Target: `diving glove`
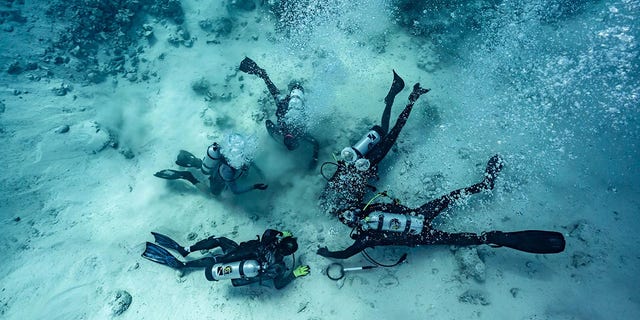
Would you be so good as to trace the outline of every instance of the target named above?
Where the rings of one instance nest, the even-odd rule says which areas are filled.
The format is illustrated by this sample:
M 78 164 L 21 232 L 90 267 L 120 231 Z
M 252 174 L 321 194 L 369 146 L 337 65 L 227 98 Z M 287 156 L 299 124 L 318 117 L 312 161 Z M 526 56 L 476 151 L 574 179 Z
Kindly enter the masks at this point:
M 305 276 L 309 274 L 310 272 L 310 267 L 307 265 L 300 265 L 302 266 L 298 266 L 295 270 L 294 268 L 293 273 L 296 278 L 301 276 Z

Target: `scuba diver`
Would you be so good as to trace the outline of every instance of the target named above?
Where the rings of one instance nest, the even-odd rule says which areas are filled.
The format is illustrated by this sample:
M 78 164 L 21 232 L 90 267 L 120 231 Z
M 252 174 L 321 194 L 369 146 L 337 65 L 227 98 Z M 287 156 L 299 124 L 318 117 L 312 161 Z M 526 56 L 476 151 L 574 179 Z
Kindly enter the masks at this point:
M 298 82 L 291 85 L 289 95 L 282 97 L 279 90 L 270 79 L 265 70 L 261 68 L 252 59 L 245 57 L 240 64 L 239 70 L 248 74 L 255 75 L 262 79 L 265 83 L 276 104 L 276 114 L 277 125 L 268 119 L 265 122 L 267 130 L 272 137 L 277 140 L 281 139 L 288 150 L 291 151 L 298 148 L 301 140 L 308 142 L 313 146 L 313 153 L 309 168 L 312 169 L 317 165 L 319 149 L 319 144 L 316 139 L 307 133 L 306 126 L 306 113 L 304 109 L 305 99 L 304 90 Z
M 284 261 L 285 256 L 293 255 L 298 248 L 297 241 L 290 232 L 267 229 L 262 236 L 239 244 L 225 237 L 210 237 L 200 241 L 191 246 L 183 247 L 169 237 L 155 232 L 151 232 L 157 244 L 147 242 L 143 257 L 154 262 L 179 270 L 190 268 L 204 268 L 206 279 L 210 281 L 231 280 L 233 286 L 242 286 L 272 279 L 276 290 L 287 286 L 293 279 L 310 274 L 310 269 L 308 265 L 301 265 L 295 268 L 295 256 L 293 256 L 293 266 L 291 272 Z M 195 251 L 215 249 L 213 248 L 221 247 L 222 253 L 184 262 L 173 256 L 166 248 L 177 252 L 184 257 Z
M 202 180 L 206 179 L 210 182 L 208 186 L 204 183 L 195 177 L 191 171 L 182 171 L 167 169 L 156 172 L 154 176 L 161 178 L 170 180 L 183 179 L 188 181 L 205 193 L 210 193 L 214 195 L 219 195 L 225 186 L 235 194 L 240 194 L 248 192 L 252 190 L 265 190 L 268 186 L 262 183 L 243 186 L 238 186 L 235 181 L 242 176 L 248 169 L 246 151 L 246 141 L 240 134 L 231 134 L 226 137 L 226 145 L 224 149 L 216 142 L 209 146 L 202 161 L 189 152 L 181 149 L 175 162 L 180 167 L 193 168 L 199 171 L 199 175 L 205 176 Z
M 448 233 L 432 228 L 432 220 L 456 201 L 468 195 L 475 194 L 493 189 L 496 178 L 503 166 L 503 161 L 498 155 L 494 155 L 488 162 L 483 180 L 467 188 L 459 189 L 414 209 L 402 205 L 398 203 L 378 203 L 361 206 L 362 209 L 351 208 L 340 212 L 339 219 L 344 223 L 353 228 L 351 238 L 355 240 L 354 244 L 341 251 L 330 251 L 325 247 L 319 248 L 317 254 L 329 258 L 346 259 L 370 247 L 395 245 L 404 246 L 437 245 L 449 245 L 466 246 L 486 244 L 495 247 L 507 247 L 526 252 L 543 254 L 558 253 L 563 251 L 565 247 L 565 240 L 561 233 L 549 231 L 530 230 L 511 232 L 494 231 L 484 232 L 479 235 L 472 233 Z
M 391 149 L 403 127 L 406 123 L 414 105 L 418 98 L 430 90 L 420 87 L 419 83 L 415 84 L 409 97 L 409 101 L 405 108 L 399 115 L 393 128 L 389 131 L 391 109 L 397 94 L 402 91 L 405 85 L 403 79 L 393 70 L 394 78 L 390 89 L 385 99 L 385 108 L 382 115 L 381 124 L 373 126 L 358 142 L 351 147 L 344 148 L 341 153 L 342 159 L 336 163 L 326 162 L 321 166 L 321 172 L 324 177 L 323 169 L 326 164 L 333 164 L 338 167 L 331 178 L 327 178 L 328 182 L 320 197 L 320 204 L 323 209 L 333 215 L 344 209 L 357 205 L 362 202 L 365 194 L 369 188 L 375 191 L 375 187 L 369 185 L 370 180 L 378 177 L 378 165 Z

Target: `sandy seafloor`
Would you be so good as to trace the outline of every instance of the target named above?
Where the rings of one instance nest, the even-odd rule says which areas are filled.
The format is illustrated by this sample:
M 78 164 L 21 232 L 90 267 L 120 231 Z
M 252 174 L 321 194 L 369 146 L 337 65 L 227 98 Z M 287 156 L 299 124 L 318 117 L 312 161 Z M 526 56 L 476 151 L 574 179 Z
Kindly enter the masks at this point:
M 193 47 L 173 46 L 165 40 L 176 27 L 174 23 L 148 17 L 157 41 L 152 44 L 140 39 L 145 66 L 158 74 L 148 80 L 129 81 L 120 73 L 90 86 L 57 72 L 36 82 L 28 75 L 45 72 L 47 64 L 13 75 L 5 70 L 15 60 L 37 60 L 43 52 L 38 38 L 51 37 L 51 22 L 41 13 L 43 4 L 14 2 L 27 22 L 4 21 L 1 37 L 0 120 L 0 218 L 0 319 L 627 319 L 640 319 L 639 169 L 638 1 L 493 1 L 494 6 L 482 11 L 481 23 L 441 41 L 444 33 L 415 35 L 395 22 L 384 1 L 330 1 L 331 8 L 300 16 L 299 34 L 290 39 L 274 30 L 275 18 L 262 7 L 252 11 L 228 11 L 223 2 L 186 0 L 182 4 Z M 331 261 L 314 254 L 319 245 L 335 249 L 350 245 L 349 229 L 320 210 L 316 201 L 325 183 L 318 169 L 307 171 L 308 150 L 289 152 L 267 135 L 261 116 L 263 99 L 272 120 L 274 109 L 261 80 L 236 72 L 244 55 L 256 60 L 282 90 L 291 79 L 304 79 L 312 121 L 311 130 L 321 143 L 320 161 L 332 161 L 331 155 L 359 138 L 379 118 L 394 68 L 408 84 L 396 100 L 393 121 L 405 104 L 413 82 L 433 89 L 419 100 L 396 146 L 381 165 L 382 178 L 376 185 L 407 204 L 417 206 L 443 193 L 478 182 L 489 157 L 499 152 L 507 162 L 493 193 L 474 196 L 437 219 L 439 229 L 465 231 L 540 229 L 562 231 L 568 242 L 564 253 L 553 255 L 536 255 L 482 246 L 465 253 L 483 262 L 475 275 L 462 265 L 460 255 L 450 247 L 378 248 L 369 252 L 380 261 L 391 261 L 407 251 L 408 263 L 392 268 L 348 273 L 344 281 L 336 284 L 322 273 Z M 163 232 L 183 244 L 215 234 L 240 241 L 251 239 L 266 228 L 292 230 L 301 243 L 296 259 L 311 266 L 311 274 L 278 291 L 268 286 L 233 287 L 227 282 L 207 282 L 200 270 L 182 275 L 140 257 L 151 231 Z M 213 199 L 185 183 L 164 181 L 152 176 L 159 169 L 172 168 L 177 152 L 183 148 L 201 156 L 211 142 L 232 131 L 254 136 L 259 142 L 254 161 L 264 173 L 264 180 L 254 173 L 241 182 L 267 181 L 269 189 L 234 197 L 229 191 Z M 225 16 L 235 19 L 230 35 L 216 38 L 197 26 L 200 20 Z M 461 1 L 443 1 L 436 18 L 423 11 L 423 21 L 454 21 L 461 14 Z M 211 91 L 231 98 L 208 101 L 191 89 L 191 84 L 202 77 L 211 83 Z M 121 289 L 132 295 L 130 306 L 121 315 L 114 315 L 114 298 Z M 359 254 L 344 262 L 345 267 L 368 264 Z M 63 83 L 74 87 L 65 96 L 51 93 Z M 563 13 L 568 5 L 579 9 Z M 470 291 L 477 299 L 463 298 Z

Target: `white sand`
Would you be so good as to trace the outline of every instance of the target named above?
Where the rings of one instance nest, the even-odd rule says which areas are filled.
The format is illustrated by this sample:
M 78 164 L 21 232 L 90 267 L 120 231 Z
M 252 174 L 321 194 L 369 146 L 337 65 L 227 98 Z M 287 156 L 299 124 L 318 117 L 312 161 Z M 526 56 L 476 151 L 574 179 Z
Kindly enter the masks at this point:
M 272 19 L 258 11 L 237 16 L 237 23 L 248 22 L 220 44 L 206 44 L 207 35 L 196 24 L 201 19 L 225 14 L 223 6 L 183 0 L 189 32 L 196 38 L 193 48 L 173 47 L 164 40 L 174 26 L 153 23 L 158 42 L 141 55 L 150 61 L 159 75 L 147 83 L 133 83 L 121 78 L 86 87 L 77 85 L 63 98 L 50 93 L 63 79 L 28 81 L 24 75 L 0 74 L 0 99 L 7 107 L 0 115 L 1 159 L 6 169 L 0 177 L 0 244 L 0 319 L 111 319 L 110 304 L 116 290 L 125 290 L 133 296 L 131 305 L 118 319 L 640 319 L 638 235 L 638 137 L 637 110 L 622 110 L 630 121 L 619 132 L 597 121 L 587 112 L 567 118 L 586 127 L 583 133 L 558 142 L 556 132 L 540 126 L 520 126 L 530 120 L 548 124 L 554 117 L 499 103 L 518 100 L 511 86 L 479 73 L 488 61 L 460 65 L 452 64 L 432 74 L 416 68 L 418 43 L 384 18 L 368 24 L 366 32 L 384 31 L 392 34 L 385 53 L 377 54 L 368 45 L 356 45 L 363 33 L 346 36 L 328 27 L 304 47 L 326 49 L 329 57 L 316 59 L 309 49 L 305 60 L 283 42 L 269 42 L 269 34 L 274 35 Z M 497 152 L 508 161 L 493 195 L 480 195 L 445 213 L 439 221 L 443 230 L 468 231 L 541 229 L 563 231 L 567 240 L 566 252 L 555 255 L 532 255 L 507 249 L 477 248 L 487 270 L 483 283 L 463 275 L 449 247 L 381 248 L 369 251 L 380 260 L 391 261 L 408 251 L 408 263 L 395 268 L 349 273 L 341 288 L 322 273 L 331 261 L 314 254 L 319 244 L 334 250 L 350 244 L 349 229 L 319 210 L 316 201 L 325 183 L 318 171 L 305 171 L 309 153 L 288 151 L 269 137 L 263 125 L 250 117 L 260 112 L 259 97 L 266 97 L 262 80 L 235 72 L 245 54 L 258 62 L 282 90 L 292 78 L 304 78 L 317 123 L 313 130 L 321 144 L 321 161 L 331 161 L 331 155 L 354 141 L 379 118 L 394 68 L 408 84 L 396 100 L 392 123 L 404 105 L 415 81 L 433 90 L 421 98 L 398 141 L 398 148 L 382 164 L 383 177 L 378 186 L 410 205 L 418 205 L 448 191 L 475 183 L 481 179 L 486 161 Z M 207 282 L 200 270 L 180 276 L 174 271 L 139 257 L 153 230 L 168 235 L 186 245 L 189 232 L 201 239 L 214 234 L 242 241 L 262 233 L 265 228 L 292 230 L 301 245 L 296 257 L 311 267 L 311 273 L 279 291 L 267 286 L 232 287 L 229 282 Z M 168 183 L 153 176 L 160 169 L 171 168 L 180 148 L 202 155 L 209 144 L 227 132 L 215 126 L 217 118 L 241 133 L 255 135 L 260 141 L 255 163 L 264 171 L 268 190 L 236 196 L 227 191 L 214 199 L 181 182 Z M 213 85 L 212 91 L 233 93 L 230 102 L 207 102 L 191 90 L 191 82 L 203 76 Z M 458 298 L 470 288 L 484 293 L 489 305 L 462 303 Z M 95 133 L 94 121 L 119 134 L 119 150 L 106 145 L 108 136 Z M 343 262 L 348 267 L 368 264 L 360 255 Z M 16 30 L 4 43 L 25 39 L 24 30 Z M 262 179 L 254 173 L 239 183 L 254 183 Z M 127 160 L 119 151 L 130 148 L 136 157 Z M 580 267 L 578 258 L 588 254 L 589 263 Z M 57 127 L 69 125 L 68 133 L 55 133 Z M 589 13 L 575 18 L 590 24 Z M 607 6 L 600 5 L 590 10 L 605 13 Z M 421 184 L 438 174 L 433 186 Z M 274 106 L 268 102 L 271 119 Z

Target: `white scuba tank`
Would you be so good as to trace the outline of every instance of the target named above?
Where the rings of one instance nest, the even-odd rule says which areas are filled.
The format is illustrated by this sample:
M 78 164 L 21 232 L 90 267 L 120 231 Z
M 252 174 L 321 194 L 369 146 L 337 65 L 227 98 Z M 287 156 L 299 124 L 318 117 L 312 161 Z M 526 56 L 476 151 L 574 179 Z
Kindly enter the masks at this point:
M 344 160 L 348 162 L 354 162 L 360 158 L 364 157 L 381 139 L 381 136 L 379 132 L 373 129 L 371 129 L 368 133 L 361 138 L 357 143 L 350 147 L 346 147 L 341 151 L 341 155 Z
M 302 109 L 304 104 L 304 94 L 302 90 L 295 88 L 297 89 L 293 89 L 290 93 L 289 108 L 292 109 Z
M 219 145 L 217 143 L 213 143 L 212 145 L 208 147 L 206 154 L 202 161 L 201 171 L 206 175 L 211 175 L 218 167 L 222 158 Z
M 423 216 L 419 215 L 418 216 L 378 212 L 373 212 L 363 219 L 361 225 L 363 230 L 371 230 L 395 232 L 405 232 L 411 234 L 419 234 L 422 230 L 424 226 Z
M 224 280 L 238 279 L 245 278 L 257 277 L 262 269 L 262 267 L 259 262 L 255 260 L 244 260 L 228 263 L 222 263 L 214 264 L 212 268 L 212 273 L 213 279 L 217 281 Z

